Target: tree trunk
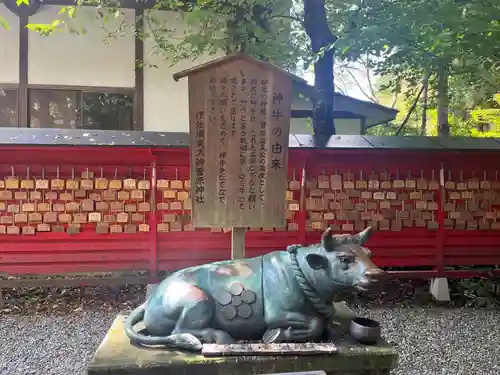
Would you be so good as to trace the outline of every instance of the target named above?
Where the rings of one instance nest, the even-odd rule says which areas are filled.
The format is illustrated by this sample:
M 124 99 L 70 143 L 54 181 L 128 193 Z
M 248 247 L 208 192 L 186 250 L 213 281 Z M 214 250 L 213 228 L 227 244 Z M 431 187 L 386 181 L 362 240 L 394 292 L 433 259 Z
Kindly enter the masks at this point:
M 396 81 L 396 84 L 394 89 L 393 94 L 392 100 L 391 107 L 392 108 L 394 109 L 397 103 L 397 101 L 398 97 L 401 92 L 401 83 L 399 77 Z
M 333 67 L 335 50 L 329 47 L 337 39 L 330 30 L 326 16 L 324 0 L 303 0 L 304 4 L 304 20 L 305 30 L 310 39 L 313 54 L 318 57 L 314 65 L 314 75 L 315 73 L 313 104 L 313 120 L 314 142 L 316 147 L 324 147 L 331 136 L 335 134 L 335 130 L 333 114 L 334 104 L 334 76 Z
M 437 93 L 437 99 L 438 111 L 437 115 L 438 127 L 438 136 L 450 137 L 450 131 L 448 119 L 448 75 L 446 67 L 443 66 L 438 72 Z
M 427 130 L 426 126 L 427 118 L 428 98 L 428 94 L 429 76 L 427 73 L 424 73 L 423 84 L 423 103 L 422 108 L 421 129 L 421 135 L 424 136 L 427 134 L 426 130 Z

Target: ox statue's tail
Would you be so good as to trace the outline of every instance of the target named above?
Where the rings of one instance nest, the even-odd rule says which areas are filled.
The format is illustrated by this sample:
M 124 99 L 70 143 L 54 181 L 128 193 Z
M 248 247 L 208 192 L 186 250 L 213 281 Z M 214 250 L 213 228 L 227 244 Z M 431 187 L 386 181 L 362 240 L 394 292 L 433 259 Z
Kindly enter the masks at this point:
M 201 351 L 202 347 L 202 343 L 193 335 L 188 333 L 172 334 L 164 337 L 158 336 L 149 336 L 135 331 L 134 326 L 143 320 L 147 304 L 147 300 L 146 302 L 134 309 L 127 318 L 125 325 L 125 333 L 130 339 L 132 343 L 147 346 L 164 346 L 192 351 Z

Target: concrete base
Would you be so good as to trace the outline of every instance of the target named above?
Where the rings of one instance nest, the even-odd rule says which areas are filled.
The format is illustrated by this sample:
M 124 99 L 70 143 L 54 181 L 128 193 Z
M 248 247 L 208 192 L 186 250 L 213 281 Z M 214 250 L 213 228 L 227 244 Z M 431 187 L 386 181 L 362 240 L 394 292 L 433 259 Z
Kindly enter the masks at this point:
M 338 353 L 330 355 L 268 357 L 259 356 L 235 357 L 218 357 L 208 358 L 201 355 L 173 350 L 159 349 L 146 349 L 132 345 L 124 332 L 124 322 L 127 314 L 120 314 L 115 320 L 111 328 L 88 365 L 88 375 L 248 375 L 285 373 L 289 372 L 323 370 L 329 375 L 388 375 L 397 363 L 397 355 L 393 347 L 383 342 L 376 346 L 364 346 L 344 339 L 337 344 Z
M 430 291 L 433 297 L 436 301 L 443 302 L 447 302 L 451 301 L 448 283 L 447 278 L 434 278 L 432 279 L 431 280 L 430 287 Z

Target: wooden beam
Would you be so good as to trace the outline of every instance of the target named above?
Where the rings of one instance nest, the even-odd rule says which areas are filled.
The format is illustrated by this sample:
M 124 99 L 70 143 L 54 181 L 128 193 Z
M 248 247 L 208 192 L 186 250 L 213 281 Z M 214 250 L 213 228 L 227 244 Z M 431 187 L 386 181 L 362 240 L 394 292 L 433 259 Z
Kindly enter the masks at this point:
M 27 27 L 29 21 L 29 17 L 27 13 L 21 12 L 19 16 L 19 75 L 18 98 L 17 108 L 18 110 L 18 127 L 28 127 L 29 123 L 28 116 L 29 116 L 28 89 L 28 61 L 29 55 L 28 51 L 29 37 L 29 31 Z
M 96 86 L 88 86 L 68 85 L 46 84 L 27 84 L 28 89 L 39 90 L 56 90 L 75 91 L 79 91 L 93 93 L 100 93 L 121 94 L 128 95 L 132 97 L 134 94 L 135 89 L 131 87 L 118 87 Z
M 135 90 L 133 112 L 134 119 L 133 124 L 133 130 L 137 130 L 141 131 L 144 130 L 144 56 L 144 42 L 142 37 L 144 30 L 144 23 L 143 19 L 144 13 L 144 8 L 135 8 L 135 27 L 136 31 L 135 36 Z
M 334 119 L 359 119 L 363 120 L 364 118 L 363 116 L 347 111 L 334 111 L 333 115 Z M 312 110 L 309 110 L 305 109 L 303 110 L 292 110 L 291 113 L 291 118 L 312 118 Z
M 109 6 L 117 6 L 121 8 L 130 9 L 134 9 L 138 8 L 145 9 L 151 9 L 156 6 L 157 2 L 156 0 L 114 0 L 110 2 Z M 70 6 L 76 6 L 77 4 L 76 0 L 75 1 L 69 0 L 44 0 L 42 4 L 47 5 Z M 159 6 L 158 10 L 172 10 L 172 8 L 164 5 L 160 7 Z M 176 9 L 181 9 L 185 11 L 189 9 L 187 5 L 183 7 L 176 7 Z M 89 3 L 84 3 L 83 6 L 96 6 L 95 4 Z M 194 0 L 190 3 L 195 4 L 197 0 Z
M 119 0 L 110 2 L 110 6 L 119 6 L 120 8 L 124 8 L 133 9 L 139 6 L 143 2 L 134 0 Z M 64 7 L 71 6 L 78 6 L 77 1 L 67 0 L 44 0 L 42 5 L 52 5 Z M 85 2 L 81 6 L 95 6 L 97 5 Z
M 361 130 L 360 134 L 363 135 L 367 134 L 366 133 L 367 128 L 366 125 L 366 118 L 362 118 L 361 121 Z

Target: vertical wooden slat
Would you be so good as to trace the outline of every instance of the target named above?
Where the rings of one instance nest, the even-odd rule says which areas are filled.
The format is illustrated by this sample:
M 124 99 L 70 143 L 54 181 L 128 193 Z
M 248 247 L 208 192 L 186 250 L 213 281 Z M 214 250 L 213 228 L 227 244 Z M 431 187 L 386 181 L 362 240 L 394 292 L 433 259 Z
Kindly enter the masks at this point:
M 142 38 L 144 26 L 143 18 L 144 16 L 144 10 L 143 5 L 139 5 L 135 10 L 135 26 L 136 30 L 135 41 L 135 89 L 133 113 L 134 114 L 133 129 L 141 131 L 144 130 L 144 72 L 143 68 L 144 52 L 144 43 Z
M 303 162 L 301 166 L 301 170 L 300 185 L 301 183 L 299 206 L 299 210 L 296 215 L 297 219 L 298 229 L 298 238 L 300 244 L 305 244 L 307 239 L 306 236 L 306 231 L 307 213 L 305 203 L 305 186 L 307 175 L 307 157 L 304 157 Z M 306 156 L 310 155 L 307 152 Z
M 158 272 L 158 242 L 157 219 L 156 199 L 157 189 L 156 187 L 157 183 L 157 157 L 153 150 L 149 149 L 150 156 L 151 162 L 150 160 L 151 172 L 150 179 L 151 183 L 150 192 L 150 197 L 151 209 L 149 215 L 150 230 L 149 237 L 149 259 L 150 263 L 149 270 L 151 276 L 156 277 Z
M 446 236 L 444 225 L 445 217 L 444 206 L 446 194 L 444 184 L 444 164 L 445 163 L 441 162 L 440 175 L 440 188 L 437 192 L 438 211 L 437 214 L 438 228 L 436 234 L 436 270 L 439 272 L 444 272 L 444 252 L 445 234 Z
M 361 120 L 360 135 L 365 135 L 366 133 L 367 128 L 366 127 L 366 117 L 363 117 L 359 120 Z
M 29 114 L 28 91 L 27 84 L 28 86 L 28 47 L 29 31 L 27 27 L 29 20 L 28 15 L 21 12 L 19 19 L 19 75 L 18 98 L 17 108 L 18 110 L 18 127 L 28 127 L 29 123 L 28 118 Z
M 84 92 L 80 91 L 76 91 L 75 96 L 75 102 L 76 119 L 77 123 L 76 126 L 78 129 L 82 129 L 85 127 L 84 120 L 84 100 L 85 102 L 84 96 Z

